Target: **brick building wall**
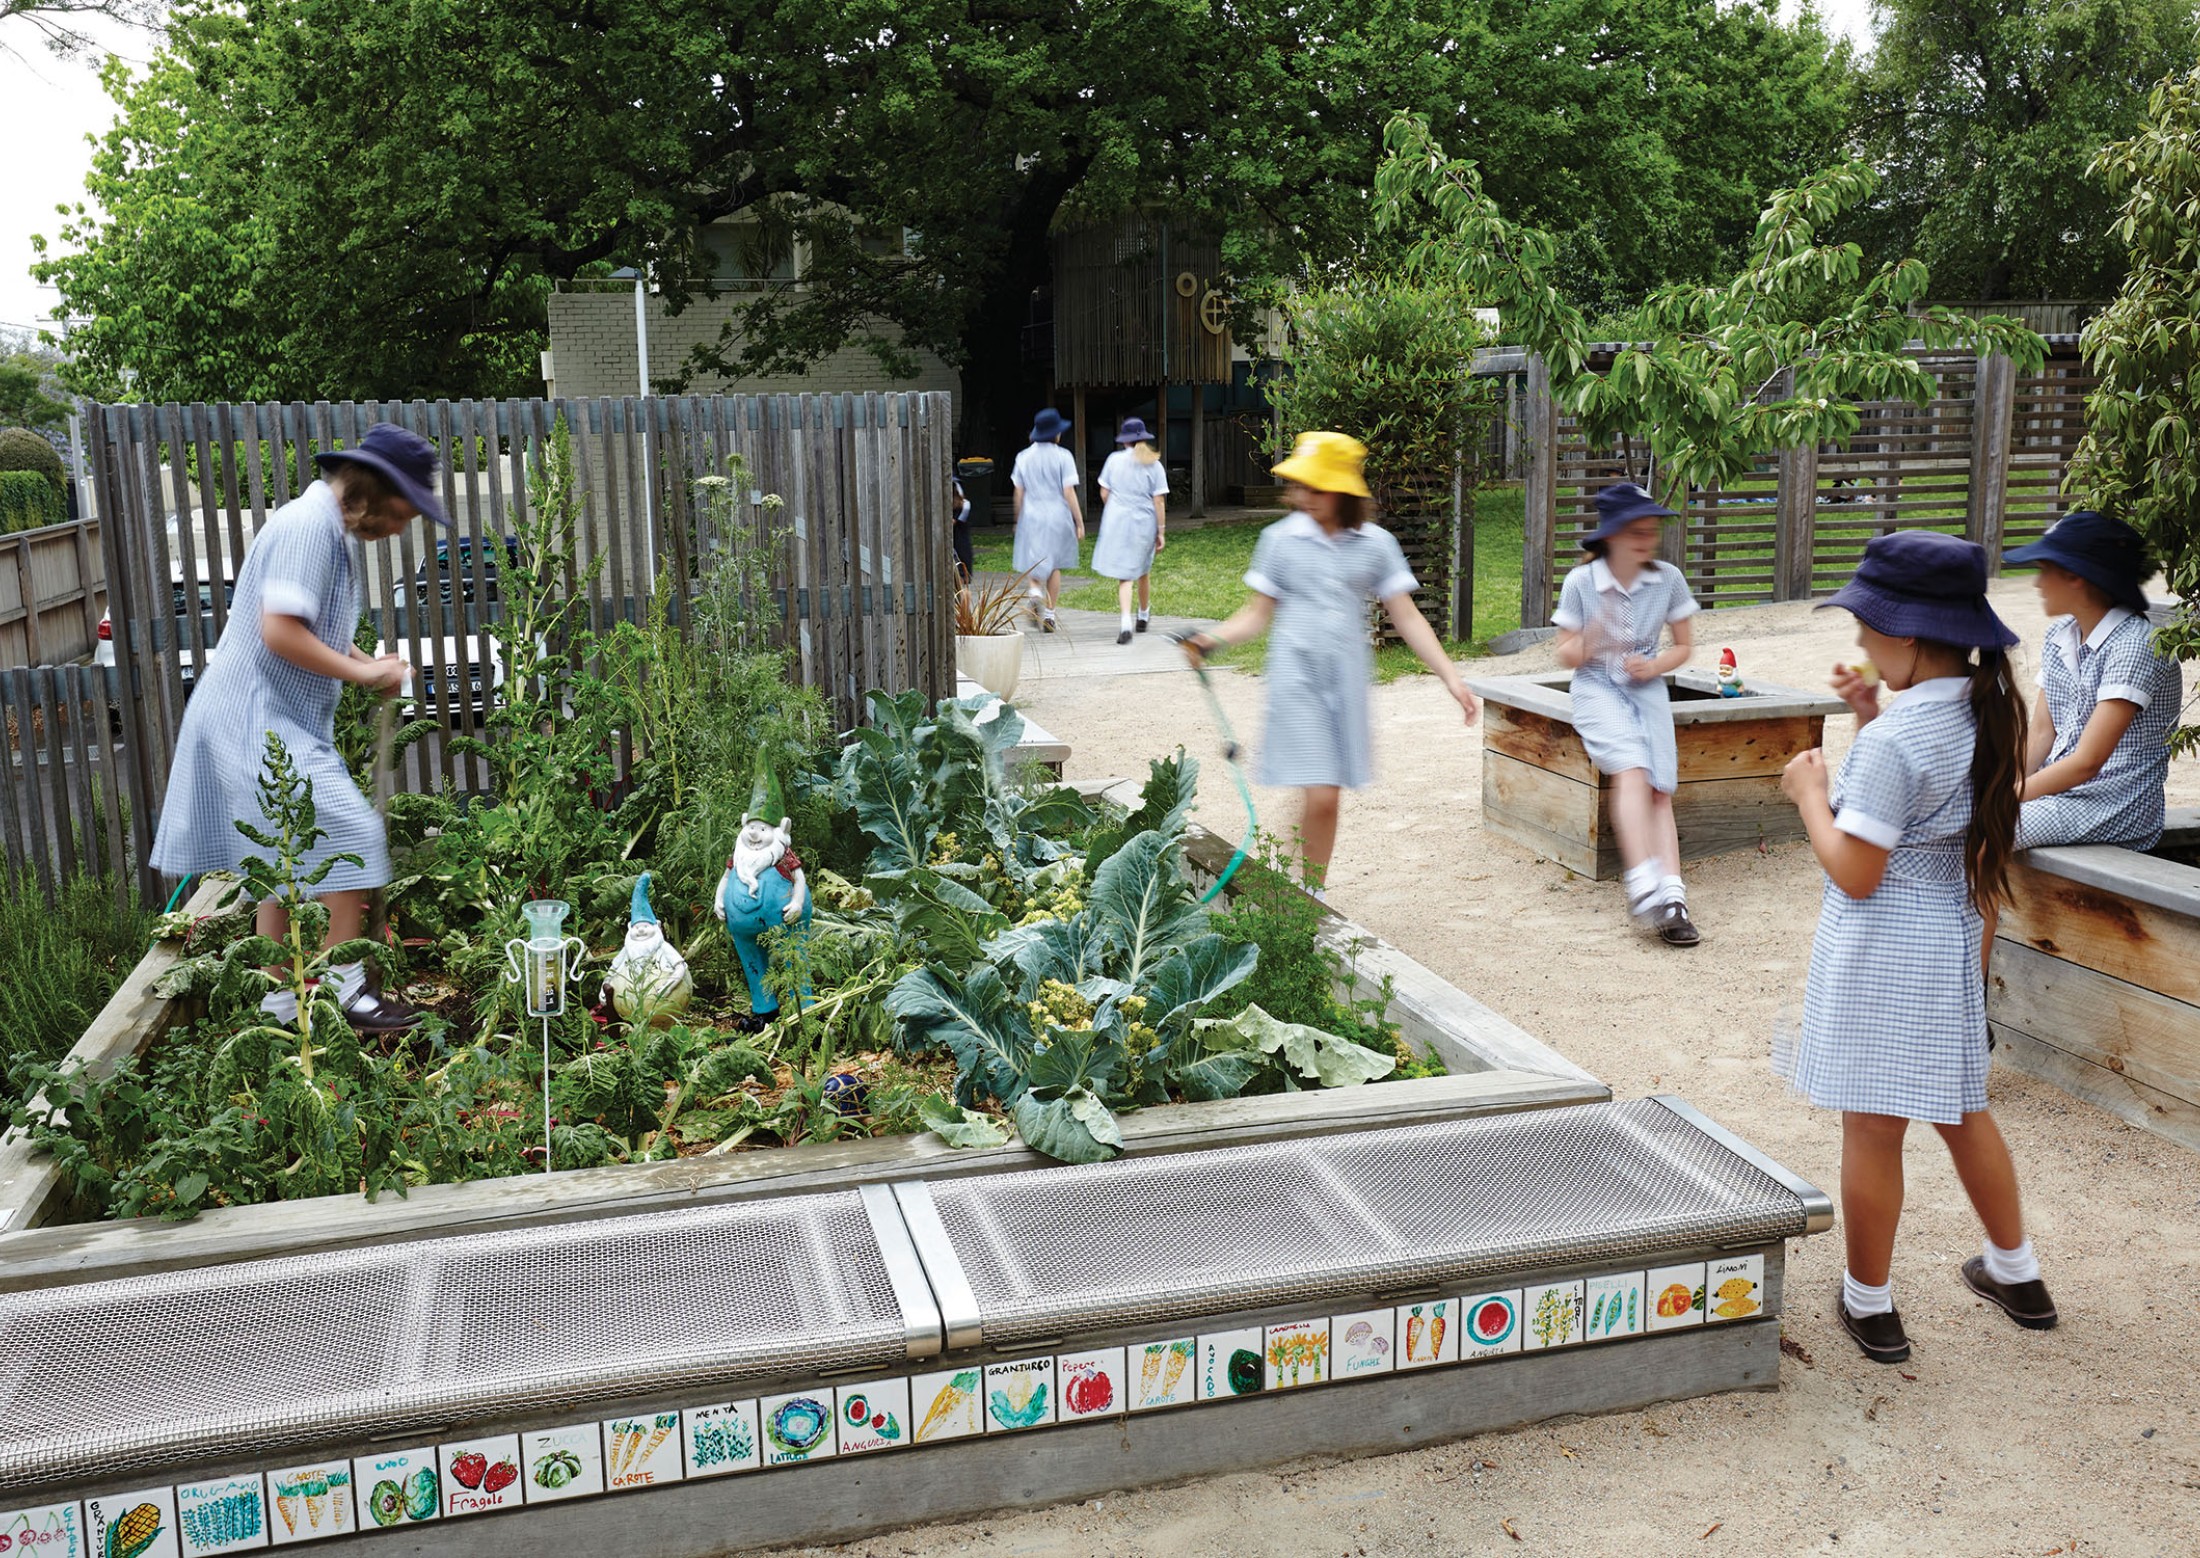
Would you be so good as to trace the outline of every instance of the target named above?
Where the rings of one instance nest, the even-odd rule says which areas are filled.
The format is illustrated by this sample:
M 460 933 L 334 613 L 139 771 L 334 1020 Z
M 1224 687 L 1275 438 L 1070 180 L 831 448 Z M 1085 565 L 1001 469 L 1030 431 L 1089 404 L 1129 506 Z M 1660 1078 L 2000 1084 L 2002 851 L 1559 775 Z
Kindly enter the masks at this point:
M 550 351 L 556 395 L 572 397 L 627 396 L 639 392 L 634 299 L 629 291 L 557 292 L 548 299 Z M 958 372 L 929 351 L 918 354 L 918 375 L 912 379 L 891 379 L 871 353 L 851 344 L 814 365 L 806 374 L 732 379 L 697 378 L 689 388 L 695 393 L 824 393 L 880 391 L 961 391 Z M 739 298 L 697 299 L 679 316 L 668 316 L 660 299 L 649 299 L 648 340 L 651 372 L 658 377 L 677 370 L 694 346 L 717 343 L 722 327 L 746 302 Z

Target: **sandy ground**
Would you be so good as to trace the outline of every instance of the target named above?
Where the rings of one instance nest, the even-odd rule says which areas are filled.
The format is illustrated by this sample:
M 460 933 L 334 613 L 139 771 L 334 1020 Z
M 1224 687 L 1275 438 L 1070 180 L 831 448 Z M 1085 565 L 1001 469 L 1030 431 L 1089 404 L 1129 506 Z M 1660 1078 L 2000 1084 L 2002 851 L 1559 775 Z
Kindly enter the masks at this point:
M 1968 1295 L 1955 1274 L 1980 1237 L 1945 1155 L 1928 1130 L 1914 1135 L 1894 1287 L 1916 1350 L 1900 1371 L 1863 1361 L 1832 1318 L 1842 1259 L 1839 1232 L 1790 1245 L 1786 1333 L 1804 1352 L 1784 1360 L 1780 1388 L 1555 1423 L 1377 1459 L 1301 1465 L 890 1535 L 840 1550 L 868 1554 L 1443 1554 L 1515 1551 L 2188 1555 L 2200 1551 L 2200 1158 L 2018 1074 L 1995 1072 L 1994 1106 L 2019 1160 L 2032 1231 L 2064 1320 L 2053 1333 L 2025 1333 Z M 1480 739 L 1431 677 L 1376 689 L 1379 785 L 1348 799 L 1332 896 L 1342 909 L 1606 1080 L 1619 1098 L 1675 1090 L 1822 1187 L 1838 1186 L 1838 1122 L 1798 1102 L 1767 1069 L 1769 1034 L 1799 1003 L 1822 877 L 1803 844 L 1701 862 L 1688 873 L 1704 945 L 1678 952 L 1630 933 L 1616 884 L 1590 884 L 1479 827 Z M 1189 675 L 1161 672 L 1160 646 L 1136 645 L 1143 674 L 1108 675 L 1112 622 L 1077 619 L 1077 645 L 1044 644 L 1017 702 L 1074 748 L 1070 777 L 1132 774 L 1177 743 L 1211 755 L 1213 729 Z M 1731 644 L 1747 678 L 1813 687 L 1850 651 L 1851 618 L 1781 605 L 1703 618 L 1698 664 Z M 2035 656 L 2044 621 L 2027 582 L 2006 582 L 1995 600 Z M 1261 684 L 1237 675 L 1217 678 L 1232 719 L 1258 739 Z M 1206 784 L 1203 821 L 1235 835 L 1243 816 L 1229 785 Z M 1547 647 L 1468 667 L 1486 675 L 1553 665 Z M 2200 761 L 2174 768 L 2172 803 L 2200 800 Z M 1288 828 L 1287 796 L 1256 791 L 1264 825 Z M 1846 718 L 1828 725 L 1833 757 L 1851 735 Z

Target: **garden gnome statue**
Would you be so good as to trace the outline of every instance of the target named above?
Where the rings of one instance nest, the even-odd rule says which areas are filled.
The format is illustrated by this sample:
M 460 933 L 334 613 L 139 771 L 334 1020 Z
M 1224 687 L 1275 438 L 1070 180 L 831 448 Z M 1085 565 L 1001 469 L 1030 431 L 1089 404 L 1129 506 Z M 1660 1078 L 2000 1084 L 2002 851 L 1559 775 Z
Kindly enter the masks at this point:
M 688 1005 L 694 991 L 687 962 L 678 949 L 665 939 L 649 898 L 650 873 L 643 872 L 634 887 L 628 927 L 621 950 L 611 959 L 604 985 L 616 1012 L 628 1023 L 667 1028 Z
M 791 828 L 777 780 L 766 758 L 759 752 L 752 795 L 731 857 L 714 900 L 714 911 L 724 921 L 735 946 L 749 991 L 753 1016 L 761 1022 L 777 1014 L 778 1000 L 764 984 L 768 958 L 757 938 L 775 926 L 810 923 L 811 904 L 801 863 L 791 846 Z
M 1718 694 L 1723 698 L 1734 698 L 1742 696 L 1745 689 L 1738 672 L 1738 664 L 1732 648 L 1728 647 L 1721 650 L 1717 670 Z

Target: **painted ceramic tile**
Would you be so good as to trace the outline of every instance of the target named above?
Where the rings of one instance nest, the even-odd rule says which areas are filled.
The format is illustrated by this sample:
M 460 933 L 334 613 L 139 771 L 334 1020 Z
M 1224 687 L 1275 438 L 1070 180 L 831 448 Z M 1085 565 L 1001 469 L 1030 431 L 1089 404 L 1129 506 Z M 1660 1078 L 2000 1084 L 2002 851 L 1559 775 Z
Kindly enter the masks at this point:
M 1134 1346 L 1128 1350 L 1127 1365 L 1135 1374 L 1135 1386 L 1127 1392 L 1129 1410 L 1134 1412 L 1187 1404 L 1195 1400 L 1197 1372 L 1191 1367 L 1198 1350 L 1196 1338 L 1186 1337 Z
M 1265 1328 L 1265 1356 L 1269 1388 L 1280 1389 L 1327 1383 L 1333 1377 L 1330 1322 L 1324 1318 L 1269 1326 Z
M 331 1459 L 270 1471 L 266 1478 L 271 1513 L 268 1522 L 273 1545 L 283 1546 L 357 1533 L 360 1523 L 351 1462 L 344 1459 Z
M 1656 1332 L 1700 1324 L 1704 1321 L 1705 1294 L 1705 1267 L 1702 1262 L 1657 1268 L 1648 1272 L 1646 1294 L 1646 1330 Z
M 679 1411 L 609 1419 L 601 1425 L 605 1482 L 611 1490 L 620 1490 L 682 1480 L 683 1474 Z
M 1055 1358 L 1048 1356 L 985 1366 L 986 1432 L 1014 1431 L 1054 1422 L 1056 1417 Z
M 1584 1340 L 1601 1341 L 1642 1334 L 1644 1273 L 1638 1271 L 1597 1276 L 1587 1280 L 1584 1291 Z
M 1584 1284 L 1578 1281 L 1528 1287 L 1523 1293 L 1524 1351 L 1534 1351 L 1583 1342 L 1586 1313 L 1583 1304 Z
M 1762 1314 L 1764 1307 L 1763 1276 L 1763 1256 L 1759 1254 L 1715 1260 L 1708 1264 L 1705 1287 L 1706 1318 L 1710 1321 L 1734 1320 Z
M 911 1444 L 910 1387 L 907 1378 L 888 1378 L 861 1385 L 839 1387 L 836 1392 L 839 1453 L 844 1455 L 907 1447 Z
M 1265 1343 L 1261 1329 L 1254 1327 L 1199 1336 L 1197 1397 L 1202 1400 L 1234 1398 L 1259 1392 L 1263 1387 L 1262 1350 Z
M 962 1368 L 915 1375 L 911 1381 L 911 1411 L 916 1423 L 912 1442 L 919 1444 L 948 1441 L 982 1432 L 984 1371 L 978 1364 Z
M 1477 1359 L 1518 1352 L 1522 1349 L 1525 1328 L 1521 1321 L 1522 1294 L 1520 1290 L 1507 1290 L 1465 1296 L 1460 1302 L 1462 1359 Z
M 142 1491 L 84 1500 L 85 1538 L 89 1550 L 103 1558 L 180 1558 L 172 1489 L 165 1486 Z
M 181 1549 L 185 1558 L 265 1548 L 269 1542 L 265 1489 L 261 1477 L 256 1474 L 178 1485 L 175 1490 Z
M 431 1445 L 410 1449 L 389 1451 L 354 1459 L 352 1469 L 360 1526 L 367 1530 L 413 1524 L 437 1519 L 441 1502 L 436 1450 Z
M 444 1515 L 454 1517 L 521 1506 L 524 1498 L 518 1435 L 506 1435 L 444 1444 L 440 1448 Z
M 683 1414 L 686 1473 L 689 1478 L 711 1477 L 756 1469 L 761 1463 L 756 1401 L 752 1399 L 686 1410 Z
M 1410 1369 L 1457 1361 L 1459 1356 L 1458 1300 L 1451 1298 L 1441 1298 L 1397 1306 L 1395 1311 L 1394 1352 L 1397 1369 Z
M 73 1500 L 63 1502 L 0 1511 L 0 1536 L 7 1539 L 11 1546 L 1 1550 L 16 1555 L 30 1554 L 37 1558 L 89 1558 L 82 1505 Z
M 837 1448 L 832 1392 L 828 1387 L 765 1397 L 758 1404 L 764 1465 L 775 1466 L 832 1458 Z
M 604 1492 L 605 1485 L 601 1428 L 596 1422 L 524 1433 L 521 1460 L 526 1501 L 530 1504 L 552 1502 Z
M 1335 1316 L 1330 1321 L 1333 1376 L 1339 1380 L 1391 1371 L 1393 1364 L 1394 1310 L 1385 1308 Z
M 1118 1415 L 1126 1411 L 1126 1351 L 1121 1347 L 1057 1355 L 1056 1376 L 1059 1421 L 1070 1421 Z

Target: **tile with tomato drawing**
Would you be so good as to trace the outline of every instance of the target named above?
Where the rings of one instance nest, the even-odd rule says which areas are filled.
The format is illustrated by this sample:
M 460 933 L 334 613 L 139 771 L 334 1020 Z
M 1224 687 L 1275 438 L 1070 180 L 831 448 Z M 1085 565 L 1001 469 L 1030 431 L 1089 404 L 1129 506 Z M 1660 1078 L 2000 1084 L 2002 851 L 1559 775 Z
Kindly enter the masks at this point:
M 1108 1348 L 1057 1355 L 1056 1363 L 1059 1420 L 1073 1421 L 1119 1415 L 1126 1411 L 1126 1354 L 1124 1348 Z
M 1283 1389 L 1326 1383 L 1333 1377 L 1330 1322 L 1326 1317 L 1267 1326 L 1264 1330 L 1267 1377 L 1270 1389 Z
M 1703 1324 L 1705 1265 L 1698 1262 L 1652 1269 L 1647 1275 L 1646 1294 L 1647 1303 L 1646 1328 L 1651 1333 Z
M 0 1511 L 0 1536 L 8 1537 L 11 1548 L 2 1550 L 37 1558 L 88 1558 L 83 1508 L 76 1500 L 67 1500 Z
M 846 1455 L 909 1447 L 911 1443 L 910 1386 L 907 1378 L 888 1378 L 864 1384 L 837 1387 L 836 1396 L 839 1453 Z
M 757 1401 L 751 1399 L 688 1409 L 682 1414 L 687 1477 L 697 1479 L 755 1470 L 761 1465 Z
M 273 1546 L 294 1545 L 356 1534 L 359 1529 L 359 1513 L 352 1464 L 348 1459 L 332 1458 L 271 1470 L 265 1475 L 271 1513 L 267 1521 Z
M 1584 1341 L 1596 1342 L 1642 1334 L 1644 1273 L 1637 1271 L 1598 1276 L 1587 1279 L 1584 1294 Z
M 605 1488 L 601 1426 L 591 1422 L 523 1434 L 521 1464 L 524 1472 L 525 1498 L 529 1504 L 553 1502 L 601 1493 Z
M 1522 1351 L 1523 1329 L 1520 1320 L 1522 1295 L 1519 1289 L 1468 1295 L 1461 1299 L 1459 1309 L 1463 1331 L 1461 1339 L 1461 1358 L 1468 1361 Z
M 1459 1354 L 1458 1301 L 1454 1298 L 1440 1298 L 1399 1305 L 1395 1310 L 1395 1329 L 1393 1339 L 1395 1366 L 1399 1369 L 1411 1369 L 1458 1361 Z
M 1330 1321 L 1333 1376 L 1339 1380 L 1391 1371 L 1393 1364 L 1394 1310 L 1386 1308 L 1333 1316 Z
M 519 1436 L 504 1435 L 446 1443 L 439 1447 L 445 1516 L 456 1517 L 521 1506 L 524 1498 L 521 1481 Z

